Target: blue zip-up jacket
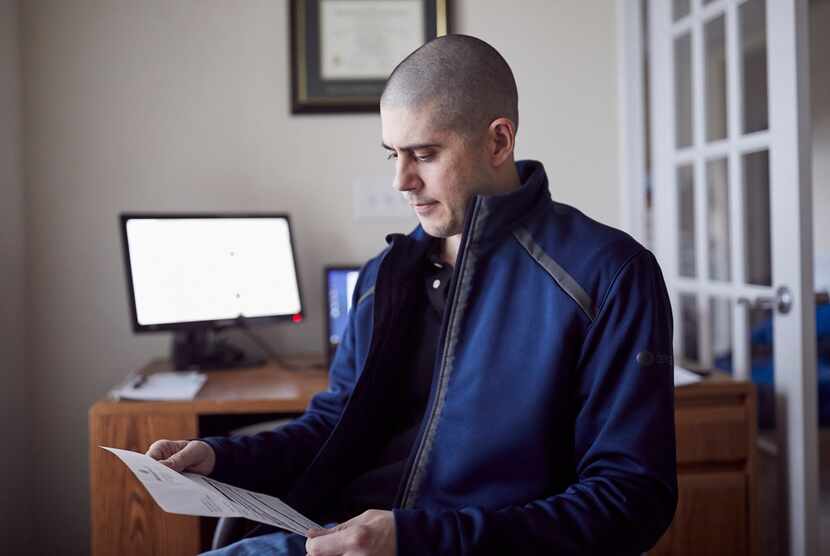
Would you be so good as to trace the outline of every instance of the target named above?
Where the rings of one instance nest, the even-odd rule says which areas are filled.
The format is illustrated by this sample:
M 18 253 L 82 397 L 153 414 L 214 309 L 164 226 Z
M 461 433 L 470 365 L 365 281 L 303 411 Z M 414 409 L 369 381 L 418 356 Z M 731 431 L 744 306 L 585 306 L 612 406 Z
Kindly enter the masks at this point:
M 652 254 L 624 233 L 591 220 L 574 208 L 551 201 L 546 174 L 539 162 L 517 162 L 522 188 L 502 196 L 476 197 L 471 200 L 445 312 L 428 405 L 399 490 L 394 510 L 398 555 L 551 554 L 638 554 L 653 546 L 671 522 L 677 499 L 673 400 L 672 319 L 669 300 L 658 264 Z M 206 439 L 216 451 L 215 478 L 286 497 L 288 502 L 313 517 L 324 516 L 341 487 L 370 466 L 389 430 L 396 403 L 386 395 L 400 365 L 398 354 L 409 353 L 397 323 L 406 318 L 418 263 L 430 241 L 420 226 L 410 236 L 389 235 L 390 246 L 363 268 L 355 290 L 349 324 L 331 367 L 329 389 L 315 396 L 304 415 L 280 429 L 248 437 Z

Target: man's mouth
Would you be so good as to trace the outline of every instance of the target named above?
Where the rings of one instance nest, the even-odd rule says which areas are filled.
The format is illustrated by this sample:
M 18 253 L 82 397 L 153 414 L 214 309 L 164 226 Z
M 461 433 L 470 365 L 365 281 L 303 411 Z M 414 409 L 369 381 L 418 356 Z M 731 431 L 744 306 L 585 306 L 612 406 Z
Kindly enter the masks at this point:
M 414 209 L 416 213 L 420 215 L 425 214 L 429 212 L 438 205 L 438 201 L 433 201 L 429 202 L 410 203 L 410 206 Z

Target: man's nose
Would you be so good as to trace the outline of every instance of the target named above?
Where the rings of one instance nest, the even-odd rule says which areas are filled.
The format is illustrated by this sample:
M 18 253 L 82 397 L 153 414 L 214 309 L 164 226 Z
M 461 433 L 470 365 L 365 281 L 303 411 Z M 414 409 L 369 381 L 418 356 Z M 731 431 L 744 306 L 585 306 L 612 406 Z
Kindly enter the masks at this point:
M 420 179 L 413 167 L 412 163 L 400 157 L 397 162 L 396 167 L 396 174 L 394 183 L 394 187 L 399 191 L 404 192 L 417 189 L 420 185 Z

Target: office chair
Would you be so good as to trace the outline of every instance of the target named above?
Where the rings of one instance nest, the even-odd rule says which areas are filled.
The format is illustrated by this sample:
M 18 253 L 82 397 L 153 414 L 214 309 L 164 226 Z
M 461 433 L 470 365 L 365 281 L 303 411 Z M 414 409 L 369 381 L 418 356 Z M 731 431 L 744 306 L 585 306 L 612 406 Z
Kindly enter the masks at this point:
M 212 550 L 225 547 L 241 539 L 253 529 L 258 524 L 244 518 L 230 517 L 228 518 L 220 518 L 218 522 L 212 538 L 211 547 Z M 282 419 L 254 424 L 231 431 L 230 436 L 239 436 L 252 435 L 261 432 L 272 430 L 289 423 L 292 419 Z

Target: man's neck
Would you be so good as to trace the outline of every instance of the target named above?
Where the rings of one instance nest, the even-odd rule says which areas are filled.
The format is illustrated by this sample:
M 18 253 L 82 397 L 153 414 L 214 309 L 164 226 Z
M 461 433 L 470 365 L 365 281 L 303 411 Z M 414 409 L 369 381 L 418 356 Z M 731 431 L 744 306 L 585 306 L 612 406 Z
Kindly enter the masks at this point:
M 510 164 L 506 164 L 501 172 L 495 176 L 493 183 L 496 185 L 494 193 L 506 193 L 521 188 L 521 181 L 517 171 L 515 163 L 511 160 Z M 456 261 L 461 242 L 462 234 L 458 234 L 444 239 L 442 243 L 441 254 L 441 258 L 442 262 L 455 266 Z
M 444 239 L 443 238 L 441 250 L 441 261 L 452 266 L 455 266 L 458 253 L 460 246 L 462 234 L 458 234 Z
M 521 187 L 521 179 L 518 173 L 515 162 L 512 160 L 507 164 L 505 165 L 503 171 L 498 174 L 498 182 L 502 193 L 513 191 Z

